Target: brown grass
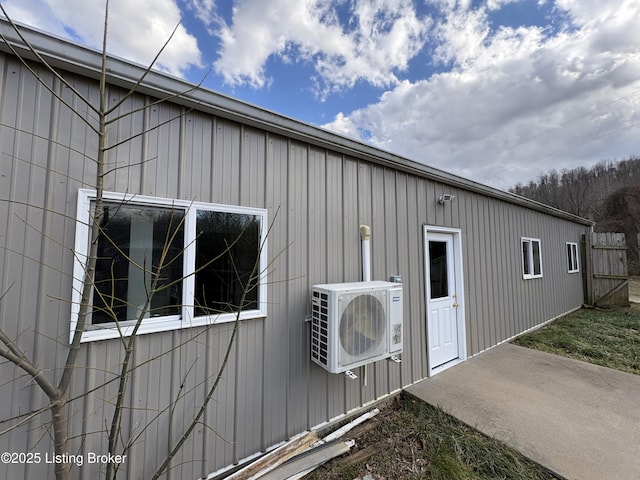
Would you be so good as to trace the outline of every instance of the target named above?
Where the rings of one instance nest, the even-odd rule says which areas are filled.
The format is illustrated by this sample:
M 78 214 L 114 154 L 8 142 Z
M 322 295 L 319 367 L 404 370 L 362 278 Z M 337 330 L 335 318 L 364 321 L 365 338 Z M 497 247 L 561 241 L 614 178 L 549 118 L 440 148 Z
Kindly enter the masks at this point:
M 361 425 L 348 434 L 345 439 L 355 439 L 356 445 L 349 454 L 326 464 L 305 478 L 317 480 L 363 478 L 366 474 L 375 479 L 442 479 L 552 479 L 556 477 L 538 464 L 529 460 L 507 446 L 467 426 L 453 417 L 405 393 L 397 397 L 395 401 L 385 406 L 379 415 Z
M 544 351 L 635 374 L 640 376 L 640 304 L 633 304 L 629 307 L 621 307 L 609 309 L 583 309 L 548 325 L 541 329 L 519 337 L 513 342 L 519 345 Z

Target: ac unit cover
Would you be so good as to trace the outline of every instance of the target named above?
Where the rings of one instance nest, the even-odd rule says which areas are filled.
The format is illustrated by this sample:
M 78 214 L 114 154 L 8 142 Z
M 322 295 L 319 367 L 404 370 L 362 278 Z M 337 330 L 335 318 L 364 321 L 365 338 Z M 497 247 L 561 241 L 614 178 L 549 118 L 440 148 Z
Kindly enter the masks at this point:
M 400 353 L 402 349 L 402 285 L 382 281 L 314 285 L 312 295 L 311 359 L 332 373 L 339 373 Z
M 385 352 L 387 347 L 386 342 L 387 321 L 386 308 L 386 291 L 370 293 L 361 293 L 342 295 L 339 299 L 341 313 L 338 328 L 338 336 L 340 344 L 340 352 L 338 362 L 340 366 L 346 366 L 368 358 L 377 356 Z

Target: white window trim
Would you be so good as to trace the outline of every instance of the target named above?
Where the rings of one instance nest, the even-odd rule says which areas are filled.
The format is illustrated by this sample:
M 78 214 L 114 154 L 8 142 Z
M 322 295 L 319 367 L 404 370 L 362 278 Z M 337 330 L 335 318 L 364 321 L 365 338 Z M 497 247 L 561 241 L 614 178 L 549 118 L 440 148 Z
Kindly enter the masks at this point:
M 542 257 L 542 251 L 541 240 L 538 238 L 525 237 L 521 237 L 520 248 L 521 261 L 522 269 L 522 273 L 523 279 L 543 278 Z M 533 244 L 537 242 L 538 244 L 540 270 L 539 274 L 532 273 L 535 272 L 533 256 Z M 522 247 L 525 242 L 528 246 L 528 250 L 529 268 L 530 274 L 525 273 L 524 264 L 524 258 L 522 258 Z
M 183 293 L 181 315 L 146 318 L 141 324 L 136 334 L 152 333 L 235 321 L 238 313 L 224 313 L 213 315 L 194 317 L 194 295 L 195 277 L 192 273 L 195 266 L 195 249 L 196 215 L 197 210 L 203 210 L 254 215 L 261 217 L 261 252 L 259 262 L 259 267 L 261 274 L 258 296 L 259 300 L 259 309 L 240 311 L 240 320 L 267 317 L 267 284 L 266 280 L 267 258 L 267 213 L 266 209 L 225 205 L 110 192 L 104 192 L 104 201 L 129 202 L 135 205 L 162 206 L 177 207 L 186 211 L 185 224 L 185 245 L 183 269 Z M 78 319 L 85 265 L 87 260 L 90 237 L 90 215 L 91 203 L 96 197 L 96 191 L 89 189 L 79 189 L 76 217 L 75 248 L 70 333 L 71 343 Z M 135 322 L 120 322 L 120 332 L 114 324 L 88 325 L 82 335 L 82 342 L 110 339 L 131 335 Z
M 566 258 L 569 262 L 568 267 L 568 273 L 580 273 L 579 253 L 578 244 L 574 242 L 566 242 L 567 247 L 571 247 L 571 253 L 572 261 L 569 261 L 568 257 Z M 575 269 L 572 269 L 572 267 L 575 263 Z

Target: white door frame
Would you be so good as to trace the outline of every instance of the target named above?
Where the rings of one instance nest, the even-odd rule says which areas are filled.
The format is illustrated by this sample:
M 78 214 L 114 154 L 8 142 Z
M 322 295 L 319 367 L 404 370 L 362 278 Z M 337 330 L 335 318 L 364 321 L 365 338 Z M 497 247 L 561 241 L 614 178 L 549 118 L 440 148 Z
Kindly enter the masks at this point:
M 423 244 L 425 268 L 425 289 L 424 293 L 425 309 L 425 325 L 427 336 L 426 348 L 428 365 L 428 375 L 432 376 L 467 359 L 466 337 L 465 301 L 462 253 L 462 233 L 461 229 L 429 225 L 423 225 Z M 428 233 L 439 233 L 450 234 L 453 239 L 453 253 L 455 280 L 456 302 L 459 305 L 457 309 L 458 347 L 458 358 L 443 365 L 436 367 L 432 367 L 429 357 L 430 352 L 429 345 L 429 322 L 427 317 L 428 313 L 429 287 L 429 256 Z

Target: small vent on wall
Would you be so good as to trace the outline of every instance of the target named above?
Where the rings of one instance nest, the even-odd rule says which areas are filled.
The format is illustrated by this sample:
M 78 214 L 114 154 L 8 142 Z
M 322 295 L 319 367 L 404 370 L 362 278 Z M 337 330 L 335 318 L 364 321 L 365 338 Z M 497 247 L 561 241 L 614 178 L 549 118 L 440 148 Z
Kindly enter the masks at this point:
M 312 305 L 312 342 L 311 349 L 312 358 L 323 365 L 327 365 L 328 355 L 328 294 L 314 291 Z

